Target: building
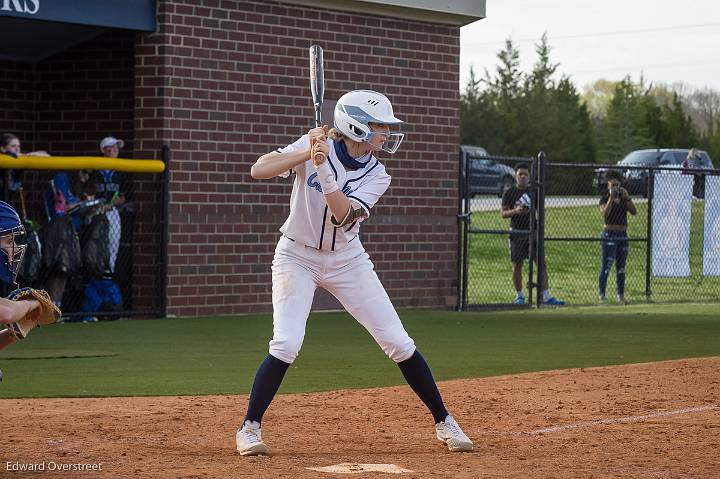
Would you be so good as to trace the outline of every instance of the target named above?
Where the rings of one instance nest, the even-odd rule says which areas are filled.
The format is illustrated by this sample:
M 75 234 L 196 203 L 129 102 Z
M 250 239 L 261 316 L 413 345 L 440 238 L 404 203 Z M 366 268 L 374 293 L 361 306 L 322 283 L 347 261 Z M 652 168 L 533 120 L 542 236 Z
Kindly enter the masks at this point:
M 340 0 L 332 1 L 134 0 L 102 2 L 91 0 L 6 0 L 0 3 L 0 55 L 3 59 L 0 130 L 16 132 L 27 146 L 61 154 L 96 153 L 98 139 L 110 133 L 126 140 L 125 157 L 159 158 L 162 145 L 170 147 L 167 285 L 167 312 L 178 315 L 232 314 L 270 311 L 270 264 L 279 229 L 287 213 L 291 182 L 280 179 L 259 183 L 250 179 L 250 166 L 259 155 L 289 143 L 313 125 L 308 76 L 308 47 L 316 42 L 325 48 L 326 111 L 344 91 L 361 88 L 381 90 L 392 99 L 398 116 L 406 120 L 407 139 L 398 153 L 384 160 L 394 182 L 363 231 L 363 239 L 393 302 L 399 307 L 444 307 L 454 301 L 456 274 L 456 189 L 459 112 L 459 27 L 484 16 L 485 1 L 406 1 Z M 147 266 L 158 263 L 157 218 L 136 226 L 133 273 L 137 294 L 158 280 Z M 145 201 L 159 201 L 159 185 L 145 181 L 135 187 Z

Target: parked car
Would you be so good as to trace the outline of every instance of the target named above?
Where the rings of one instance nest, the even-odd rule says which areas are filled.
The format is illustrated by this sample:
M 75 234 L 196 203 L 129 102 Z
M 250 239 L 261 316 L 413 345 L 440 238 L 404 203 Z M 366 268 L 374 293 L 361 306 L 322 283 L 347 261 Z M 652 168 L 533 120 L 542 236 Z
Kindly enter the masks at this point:
M 632 151 L 617 163 L 617 169 L 623 173 L 624 178 L 623 185 L 630 194 L 640 194 L 647 197 L 647 186 L 648 170 L 642 169 L 627 169 L 623 166 L 642 167 L 665 167 L 681 169 L 689 151 L 688 149 L 644 149 Z M 603 192 L 607 186 L 605 173 L 609 168 L 600 168 L 595 170 L 595 185 L 599 192 Z M 713 163 L 706 151 L 700 151 L 703 168 L 714 169 Z
M 492 158 L 484 148 L 475 146 L 463 145 L 460 148 L 460 155 L 462 163 L 469 162 L 468 175 L 468 197 L 473 197 L 478 195 L 489 194 L 498 195 L 500 198 L 506 190 L 515 184 L 514 171 L 511 167 L 496 161 Z

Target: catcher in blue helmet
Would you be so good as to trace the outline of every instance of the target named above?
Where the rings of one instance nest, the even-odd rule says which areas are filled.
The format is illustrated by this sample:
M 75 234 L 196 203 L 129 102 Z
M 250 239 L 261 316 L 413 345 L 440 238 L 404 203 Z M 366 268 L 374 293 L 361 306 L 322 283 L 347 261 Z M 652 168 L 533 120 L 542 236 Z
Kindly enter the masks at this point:
M 36 326 L 55 323 L 61 317 L 61 312 L 54 304 L 49 296 L 45 291 L 28 288 L 15 289 L 7 298 L 0 298 L 0 324 L 6 328 L 0 332 L 0 350 L 17 341 L 25 338 L 29 332 Z M 0 200 L 0 280 L 8 284 L 14 284 L 22 261 L 26 246 L 17 244 L 16 238 L 24 234 L 24 228 L 16 211 L 12 206 Z M 0 371 L 0 381 L 3 375 Z

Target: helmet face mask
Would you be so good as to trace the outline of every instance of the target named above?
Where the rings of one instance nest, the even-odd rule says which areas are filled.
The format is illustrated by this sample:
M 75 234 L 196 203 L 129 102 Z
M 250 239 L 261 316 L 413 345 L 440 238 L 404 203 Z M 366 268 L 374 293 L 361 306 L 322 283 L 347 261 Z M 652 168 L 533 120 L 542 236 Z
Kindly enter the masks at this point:
M 0 201 L 0 280 L 9 284 L 14 283 L 20 268 L 21 263 L 26 249 L 26 245 L 18 245 L 16 241 L 16 237 L 26 234 L 24 228 L 17 213 L 12 206 L 7 203 Z
M 391 154 L 395 153 L 398 149 L 404 138 L 404 133 L 391 133 L 377 132 L 371 131 L 368 135 L 366 140 L 369 144 L 374 145 L 374 141 L 375 137 L 382 136 L 383 140 L 381 145 L 378 149 L 386 152 Z
M 17 244 L 16 237 L 21 236 L 25 234 L 24 227 L 21 225 L 11 230 L 2 232 L 0 238 L 0 278 L 9 283 L 15 283 L 27 246 Z
M 392 153 L 396 152 L 405 135 L 398 133 L 374 132 L 370 123 L 385 125 L 396 125 L 404 122 L 394 116 L 392 106 L 388 98 L 381 94 L 370 90 L 356 90 L 344 94 L 337 102 L 334 115 L 334 127 L 351 140 L 358 142 L 365 142 L 373 145 L 373 140 L 379 135 L 385 136 L 382 146 L 372 148 Z

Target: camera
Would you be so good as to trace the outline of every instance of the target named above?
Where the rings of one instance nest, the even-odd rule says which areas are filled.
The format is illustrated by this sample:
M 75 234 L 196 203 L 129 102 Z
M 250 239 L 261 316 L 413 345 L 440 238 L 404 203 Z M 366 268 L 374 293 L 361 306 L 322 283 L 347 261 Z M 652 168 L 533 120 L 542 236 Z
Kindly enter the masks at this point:
M 615 186 L 610 188 L 610 193 L 612 194 L 619 195 L 620 193 L 620 188 L 619 186 Z

